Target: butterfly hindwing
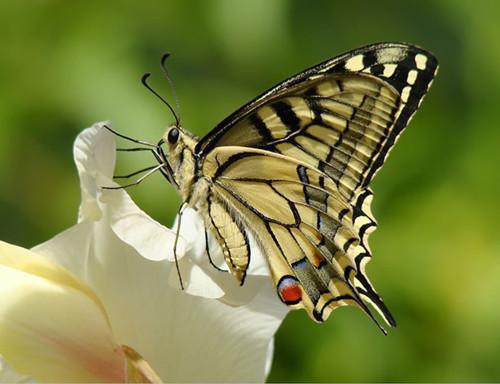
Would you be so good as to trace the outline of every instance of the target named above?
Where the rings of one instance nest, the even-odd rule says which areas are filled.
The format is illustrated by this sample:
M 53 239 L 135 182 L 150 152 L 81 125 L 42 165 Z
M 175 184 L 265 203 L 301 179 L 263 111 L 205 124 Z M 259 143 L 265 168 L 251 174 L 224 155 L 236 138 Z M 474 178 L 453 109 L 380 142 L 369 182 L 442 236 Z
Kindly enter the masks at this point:
M 358 306 L 371 316 L 367 304 L 374 305 L 389 323 L 393 321 L 383 303 L 371 286 L 363 271 L 356 263 L 356 257 L 370 252 L 363 245 L 353 218 L 356 210 L 338 191 L 334 182 L 325 174 L 319 170 L 295 159 L 265 150 L 231 146 L 214 148 L 204 161 L 203 173 L 212 180 L 211 192 L 226 203 L 229 213 L 240 218 L 246 228 L 250 228 L 265 251 L 275 283 L 282 301 L 291 306 L 304 308 L 315 321 L 324 321 L 335 307 L 350 304 Z M 365 293 L 374 294 L 373 298 Z
M 250 260 L 250 247 L 248 238 L 245 231 L 237 220 L 231 216 L 227 209 L 218 197 L 212 194 L 207 197 L 206 211 L 203 215 L 206 221 L 206 226 L 211 230 L 222 249 L 225 261 L 231 272 L 242 285 L 246 277 L 246 273 Z

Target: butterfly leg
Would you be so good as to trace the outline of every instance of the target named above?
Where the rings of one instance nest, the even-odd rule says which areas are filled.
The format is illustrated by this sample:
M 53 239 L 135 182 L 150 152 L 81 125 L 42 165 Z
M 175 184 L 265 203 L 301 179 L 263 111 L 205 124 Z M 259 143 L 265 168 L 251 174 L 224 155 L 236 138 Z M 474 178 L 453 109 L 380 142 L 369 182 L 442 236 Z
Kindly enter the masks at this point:
M 205 246 L 207 255 L 210 263 L 216 270 L 227 273 L 228 272 L 230 271 L 223 269 L 216 265 L 212 257 L 210 252 L 210 248 L 208 240 L 208 231 L 206 225 L 204 229 L 205 235 Z
M 180 270 L 179 265 L 177 254 L 177 246 L 180 233 L 183 212 L 187 205 L 188 204 L 184 203 L 180 206 L 178 213 L 178 217 L 176 229 L 176 234 L 173 248 L 174 256 L 175 263 L 178 276 L 181 289 L 184 290 L 184 287 Z
M 113 179 L 126 179 L 137 175 L 151 170 L 158 167 L 155 164 L 154 166 L 150 166 L 137 171 L 131 173 L 126 175 L 123 175 L 113 176 Z
M 109 190 L 124 189 L 137 185 L 138 185 L 145 179 L 163 167 L 163 164 L 159 164 L 158 166 L 155 166 L 151 168 L 150 169 L 147 173 L 142 176 L 136 181 L 132 183 L 120 186 L 112 187 L 103 186 L 100 188 Z M 142 170 L 141 172 L 145 171 L 146 170 Z

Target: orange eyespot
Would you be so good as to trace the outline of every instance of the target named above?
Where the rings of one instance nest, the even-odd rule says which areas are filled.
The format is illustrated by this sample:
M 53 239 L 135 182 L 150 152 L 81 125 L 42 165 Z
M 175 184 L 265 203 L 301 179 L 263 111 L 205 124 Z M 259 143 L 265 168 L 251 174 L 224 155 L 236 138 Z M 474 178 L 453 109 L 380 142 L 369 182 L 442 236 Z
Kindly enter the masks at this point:
M 278 283 L 277 288 L 279 295 L 281 299 L 285 304 L 290 305 L 296 304 L 300 302 L 302 298 L 302 289 L 300 288 L 300 284 L 298 280 L 293 276 L 287 275 L 282 277 Z

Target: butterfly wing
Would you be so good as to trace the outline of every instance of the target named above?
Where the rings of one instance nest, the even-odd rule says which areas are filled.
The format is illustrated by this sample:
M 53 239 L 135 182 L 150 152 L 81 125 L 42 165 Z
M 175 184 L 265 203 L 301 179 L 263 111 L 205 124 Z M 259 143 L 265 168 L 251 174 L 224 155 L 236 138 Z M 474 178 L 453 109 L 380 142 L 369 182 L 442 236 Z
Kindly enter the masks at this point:
M 339 190 L 348 198 L 352 198 L 358 190 L 367 187 L 375 174 L 385 160 L 388 153 L 418 107 L 437 70 L 437 62 L 432 54 L 413 46 L 397 43 L 382 43 L 361 48 L 320 64 L 276 86 L 229 116 L 199 142 L 196 150 L 202 158 L 215 147 L 234 145 L 260 148 L 300 159 L 327 173 L 338 185 Z
M 239 218 L 246 228 L 250 228 L 264 249 L 269 261 L 270 269 L 280 297 L 284 303 L 296 308 L 304 308 L 315 321 L 324 321 L 335 307 L 349 304 L 358 306 L 372 317 L 367 305 L 373 306 L 391 326 L 395 324 L 391 315 L 365 276 L 363 259 L 371 254 L 365 245 L 361 227 L 355 218 L 365 207 L 350 203 L 340 194 L 334 182 L 323 172 L 305 163 L 286 156 L 258 149 L 228 146 L 215 148 L 204 161 L 203 174 L 211 180 L 211 200 L 219 201 L 232 216 Z
M 350 304 L 360 307 L 371 316 L 367 304 L 372 305 L 391 326 L 394 320 L 365 275 L 364 268 L 371 255 L 368 244 L 368 235 L 377 227 L 370 208 L 372 194 L 368 184 L 382 165 L 388 153 L 418 107 L 436 73 L 437 61 L 431 54 L 417 47 L 398 43 L 381 43 L 361 48 L 320 64 L 289 79 L 266 92 L 228 117 L 198 143 L 194 151 L 202 161 L 203 174 L 212 181 L 211 195 L 236 222 L 243 222 L 256 236 L 266 253 L 281 300 L 292 307 L 304 308 L 313 319 L 321 322 L 338 306 Z

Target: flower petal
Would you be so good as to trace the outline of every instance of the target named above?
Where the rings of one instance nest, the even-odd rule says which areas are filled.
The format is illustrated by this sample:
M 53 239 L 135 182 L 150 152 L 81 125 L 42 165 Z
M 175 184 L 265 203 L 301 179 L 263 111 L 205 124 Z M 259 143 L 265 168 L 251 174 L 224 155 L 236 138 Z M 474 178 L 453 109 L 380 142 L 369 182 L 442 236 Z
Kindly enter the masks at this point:
M 82 193 L 82 200 L 79 215 L 79 222 L 86 219 L 97 220 L 101 219 L 102 213 L 99 206 L 98 199 L 102 191 L 100 187 L 110 181 L 113 175 L 115 158 L 115 147 L 114 140 L 111 134 L 107 134 L 103 126 L 107 123 L 103 122 L 94 125 L 92 128 L 84 130 L 76 139 L 74 145 L 74 158 L 79 175 Z
M 80 381 L 119 382 L 126 380 L 126 360 L 123 353 L 116 348 L 108 319 L 102 304 L 90 288 L 62 268 L 28 250 L 5 243 L 0 241 L 0 324 L 0 353 L 17 371 L 28 372 L 36 381 L 67 382 Z
M 164 381 L 264 381 L 268 371 L 271 351 L 269 346 L 275 332 L 288 310 L 279 300 L 268 276 L 249 276 L 244 287 L 239 287 L 232 276 L 215 270 L 201 251 L 205 233 L 191 229 L 187 218 L 189 231 L 181 231 L 182 237 L 193 236 L 189 257 L 178 259 L 183 279 L 187 280 L 187 292 L 218 298 L 223 293 L 222 286 L 228 286 L 228 293 L 221 299 L 231 304 L 190 295 L 173 288 L 179 282 L 174 264 L 168 261 L 148 261 L 144 256 L 156 260 L 161 258 L 150 243 L 158 241 L 147 228 L 137 231 L 134 222 L 139 222 L 151 228 L 151 223 L 156 223 L 152 231 L 165 229 L 137 208 L 124 191 L 102 191 L 91 186 L 103 185 L 98 179 L 109 171 L 90 169 L 81 187 L 94 194 L 100 216 L 89 214 L 77 225 L 36 248 L 39 252 L 69 268 L 85 280 L 104 302 L 116 337 L 120 344 L 133 345 L 157 371 Z M 81 159 L 92 159 L 99 155 L 94 148 L 104 131 L 101 124 L 84 131 L 82 139 L 88 153 Z M 86 161 L 82 168 L 83 172 L 102 161 Z M 85 187 L 89 182 L 87 176 L 97 178 L 90 187 Z M 212 282 L 212 274 L 223 279 Z M 137 215 L 147 218 L 137 220 Z M 243 303 L 247 305 L 232 307 Z
M 31 376 L 25 374 L 21 374 L 13 369 L 7 362 L 4 358 L 0 356 L 0 383 L 35 383 Z
M 145 257 L 150 260 L 159 260 L 168 259 L 173 260 L 173 248 L 165 245 L 172 243 L 176 234 L 151 218 L 135 205 L 124 189 L 112 190 L 103 190 L 102 186 L 119 186 L 112 181 L 115 159 L 115 145 L 113 134 L 103 127 L 105 125 L 110 126 L 109 122 L 95 123 L 91 128 L 86 129 L 75 139 L 74 156 L 80 178 L 82 193 L 82 201 L 80 211 L 80 222 L 87 219 L 96 221 L 100 220 L 106 209 L 111 227 L 120 238 L 135 248 Z M 178 247 L 178 258 L 184 255 L 186 246 L 181 238 Z
M 79 273 L 98 295 L 105 305 L 117 340 L 121 344 L 132 345 L 151 365 L 164 381 L 264 381 L 266 374 L 266 365 L 269 358 L 268 345 L 288 309 L 279 301 L 269 278 L 264 277 L 255 289 L 254 297 L 245 306 L 233 307 L 219 301 L 189 295 L 172 287 L 166 277 L 176 273 L 174 264 L 169 262 L 154 262 L 146 260 L 133 248 L 122 242 L 104 222 L 97 222 L 88 227 L 81 223 L 35 249 L 65 265 L 73 265 L 64 259 L 82 257 L 79 253 L 88 246 L 86 270 Z M 80 238 L 86 229 L 88 238 Z M 183 264 L 188 258 L 179 261 Z

